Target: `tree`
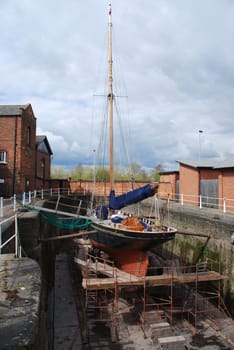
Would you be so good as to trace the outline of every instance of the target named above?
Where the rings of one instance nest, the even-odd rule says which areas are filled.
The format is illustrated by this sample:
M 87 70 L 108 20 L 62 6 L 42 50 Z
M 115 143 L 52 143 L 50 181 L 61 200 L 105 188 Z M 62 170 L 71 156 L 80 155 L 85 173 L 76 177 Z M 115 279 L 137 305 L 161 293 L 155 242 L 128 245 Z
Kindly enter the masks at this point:
M 68 176 L 67 172 L 63 166 L 52 166 L 51 169 L 51 178 L 54 179 L 66 179 Z
M 147 173 L 143 168 L 141 171 L 142 172 L 140 172 L 138 177 L 140 181 L 149 181 L 149 177 Z
M 159 182 L 160 180 L 160 172 L 162 172 L 164 170 L 162 165 L 161 164 L 157 164 L 159 165 L 156 165 L 152 171 L 151 176 L 151 180 L 155 182 Z
M 82 180 L 84 175 L 84 169 L 82 165 L 80 164 L 78 165 L 73 169 L 71 171 L 71 176 L 73 180 Z
M 129 175 L 130 179 L 133 180 L 133 181 L 138 179 L 140 174 L 142 170 L 141 166 L 138 164 L 134 162 L 135 163 L 131 163 L 130 166 L 130 171 L 131 173 Z
M 105 167 L 100 167 L 96 169 L 96 181 L 102 181 L 106 182 L 109 181 L 110 178 L 109 173 L 109 169 L 108 169 Z

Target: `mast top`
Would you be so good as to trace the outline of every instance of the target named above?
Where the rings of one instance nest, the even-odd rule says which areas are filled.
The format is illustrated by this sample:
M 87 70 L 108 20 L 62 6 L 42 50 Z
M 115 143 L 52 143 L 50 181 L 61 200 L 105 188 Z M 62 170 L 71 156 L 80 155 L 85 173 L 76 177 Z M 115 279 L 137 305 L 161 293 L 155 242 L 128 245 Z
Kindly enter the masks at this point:
M 112 7 L 110 3 L 109 5 L 109 13 L 108 11 L 109 17 L 109 23 L 111 23 Z

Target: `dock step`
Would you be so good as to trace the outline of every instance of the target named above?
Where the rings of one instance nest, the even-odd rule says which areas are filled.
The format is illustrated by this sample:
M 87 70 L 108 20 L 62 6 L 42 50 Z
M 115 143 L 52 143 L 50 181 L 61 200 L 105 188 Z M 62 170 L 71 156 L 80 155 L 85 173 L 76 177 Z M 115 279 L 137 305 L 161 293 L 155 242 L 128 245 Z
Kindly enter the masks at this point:
M 161 350 L 180 350 L 185 349 L 185 342 L 186 340 L 184 336 L 178 335 L 180 336 L 174 336 L 162 337 L 158 338 L 158 342 Z

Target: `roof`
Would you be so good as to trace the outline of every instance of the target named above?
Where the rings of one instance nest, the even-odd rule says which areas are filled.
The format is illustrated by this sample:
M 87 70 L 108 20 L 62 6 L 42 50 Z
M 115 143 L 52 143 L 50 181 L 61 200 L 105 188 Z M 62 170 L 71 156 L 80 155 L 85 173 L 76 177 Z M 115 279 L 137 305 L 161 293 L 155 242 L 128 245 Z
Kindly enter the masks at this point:
M 177 170 L 169 170 L 165 171 L 160 171 L 159 173 L 162 175 L 175 174 L 179 174 L 179 171 Z
M 45 144 L 49 154 L 52 155 L 53 153 L 51 149 L 50 145 L 46 136 L 44 135 L 37 135 L 36 138 L 36 149 L 39 149 L 39 147 L 41 144 Z
M 234 158 L 229 158 L 231 159 L 228 159 L 220 161 L 216 161 L 207 159 L 195 160 L 177 161 L 178 163 L 182 164 L 187 165 L 194 168 L 210 168 L 214 169 L 229 168 L 233 168 L 234 166 Z
M 234 166 L 234 158 L 229 158 L 231 159 L 222 160 L 224 161 L 217 162 L 217 164 L 215 168 L 217 169 L 226 168 L 233 168 Z
M 0 105 L 0 116 L 6 116 L 21 115 L 22 113 L 22 109 L 25 110 L 29 107 L 30 104 L 27 104 L 23 105 Z
M 217 161 L 209 160 L 201 159 L 203 160 L 193 160 L 177 161 L 177 162 L 182 164 L 190 166 L 195 168 L 206 167 L 206 168 L 208 167 L 212 168 L 216 166 L 217 165 Z

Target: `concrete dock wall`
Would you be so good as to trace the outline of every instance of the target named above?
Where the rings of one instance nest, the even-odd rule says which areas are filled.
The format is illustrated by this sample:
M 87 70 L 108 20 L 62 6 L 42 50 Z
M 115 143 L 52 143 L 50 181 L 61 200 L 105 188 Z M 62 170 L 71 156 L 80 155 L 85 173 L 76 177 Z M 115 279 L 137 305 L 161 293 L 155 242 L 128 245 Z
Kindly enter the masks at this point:
M 40 305 L 41 277 L 41 271 L 39 265 L 34 260 L 27 258 L 17 258 L 12 254 L 4 254 L 0 256 L 0 349 L 8 350 L 21 349 L 19 350 L 38 349 L 39 335 Z

